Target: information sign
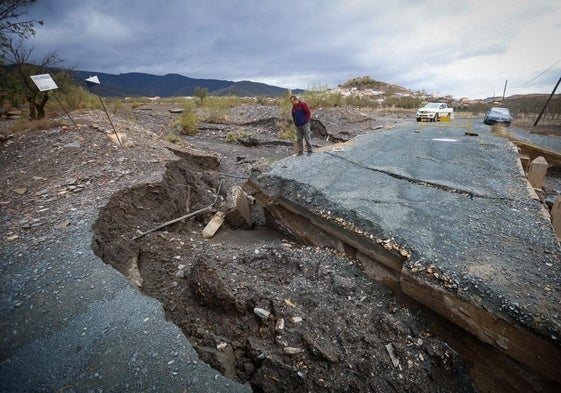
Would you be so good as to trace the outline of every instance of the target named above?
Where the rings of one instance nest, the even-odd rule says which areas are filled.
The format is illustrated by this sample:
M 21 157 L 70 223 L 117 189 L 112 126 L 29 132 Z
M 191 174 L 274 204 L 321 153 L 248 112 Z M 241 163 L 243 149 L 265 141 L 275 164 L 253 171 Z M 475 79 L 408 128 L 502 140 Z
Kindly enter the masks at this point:
M 58 87 L 55 82 L 51 77 L 49 74 L 40 74 L 38 75 L 32 75 L 31 78 L 37 87 L 41 92 L 51 90 L 59 88 Z

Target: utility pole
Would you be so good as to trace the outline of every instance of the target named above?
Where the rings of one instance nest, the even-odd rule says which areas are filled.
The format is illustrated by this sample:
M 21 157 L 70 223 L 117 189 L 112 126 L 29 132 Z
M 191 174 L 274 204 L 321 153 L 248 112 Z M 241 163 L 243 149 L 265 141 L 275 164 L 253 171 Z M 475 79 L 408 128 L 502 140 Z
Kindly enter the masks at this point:
M 505 80 L 505 83 L 503 93 L 501 104 L 501 106 L 504 106 L 504 99 L 506 91 L 507 85 L 508 80 Z
M 561 78 L 560 78 L 554 88 L 548 99 L 545 104 L 543 108 L 535 122 L 533 126 L 536 126 L 541 118 L 546 108 L 558 87 L 561 82 Z

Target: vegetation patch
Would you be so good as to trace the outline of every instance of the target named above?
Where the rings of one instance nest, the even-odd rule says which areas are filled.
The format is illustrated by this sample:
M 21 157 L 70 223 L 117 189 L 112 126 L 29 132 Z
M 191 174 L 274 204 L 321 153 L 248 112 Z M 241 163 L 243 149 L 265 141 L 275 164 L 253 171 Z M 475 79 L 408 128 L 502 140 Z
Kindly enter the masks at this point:
M 228 143 L 236 143 L 241 139 L 251 137 L 251 134 L 243 131 L 239 132 L 228 132 L 224 140 Z

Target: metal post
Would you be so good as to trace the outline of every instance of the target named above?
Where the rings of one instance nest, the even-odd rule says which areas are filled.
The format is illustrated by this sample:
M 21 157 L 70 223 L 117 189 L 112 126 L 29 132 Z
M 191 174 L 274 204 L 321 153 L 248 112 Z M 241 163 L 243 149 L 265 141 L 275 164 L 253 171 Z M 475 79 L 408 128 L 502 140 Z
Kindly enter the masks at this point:
M 102 99 L 101 96 L 98 95 L 98 97 L 102 105 L 103 109 L 106 114 L 113 129 L 116 137 L 121 147 L 123 146 L 116 130 L 106 109 L 106 108 Z
M 136 240 L 148 234 L 167 226 L 198 214 L 206 211 L 210 211 L 213 208 L 217 201 L 220 193 L 223 181 L 224 180 L 220 179 L 214 201 L 210 205 L 206 207 L 167 222 L 145 232 L 141 232 L 141 233 L 133 237 L 132 240 Z
M 61 107 L 65 113 L 69 118 L 82 137 L 84 140 L 85 138 L 83 134 L 77 125 L 66 110 L 56 95 L 54 93 L 52 94 L 55 98 L 55 99 Z

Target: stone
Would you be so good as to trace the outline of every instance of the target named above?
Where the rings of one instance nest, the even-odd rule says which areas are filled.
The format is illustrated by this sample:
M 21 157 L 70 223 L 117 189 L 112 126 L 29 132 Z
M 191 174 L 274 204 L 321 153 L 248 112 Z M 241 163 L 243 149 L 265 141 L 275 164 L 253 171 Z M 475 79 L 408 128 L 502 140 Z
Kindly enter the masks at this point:
M 13 241 L 19 238 L 19 235 L 15 234 L 10 236 L 9 236 L 5 239 L 9 242 Z
M 108 133 L 108 137 L 114 144 L 118 145 L 121 145 L 125 147 L 132 147 L 134 146 L 134 142 L 125 134 L 121 133 L 110 133 L 109 135 Z
M 66 148 L 74 148 L 78 149 L 81 148 L 81 144 L 78 142 L 71 142 L 73 143 L 69 143 L 64 146 Z
M 227 197 L 227 206 L 228 210 L 225 217 L 226 220 L 231 227 L 237 229 L 250 229 L 253 225 L 253 218 L 251 213 L 249 199 L 248 195 L 244 192 L 240 186 L 233 186 L 231 189 Z
M 399 365 L 399 359 L 395 356 L 393 347 L 394 346 L 390 343 L 386 345 L 386 349 L 389 355 L 394 366 L 395 367 L 397 368 Z
M 129 266 L 126 273 L 127 278 L 135 285 L 138 287 L 142 287 L 143 283 L 143 279 L 140 272 L 138 265 L 138 257 L 137 255 L 133 255 L 128 262 L 128 266 Z
M 303 349 L 299 348 L 291 347 L 285 347 L 284 349 L 283 347 L 283 352 L 287 354 L 292 355 L 299 354 L 303 352 Z
M 543 185 L 544 179 L 548 168 L 548 164 L 544 157 L 540 156 L 531 162 L 528 172 L 528 179 L 531 185 L 536 189 L 541 189 Z
M 266 319 L 269 317 L 270 313 L 270 312 L 264 309 L 256 307 L 255 309 L 254 307 L 254 313 L 259 317 L 262 319 Z
M 216 212 L 212 219 L 209 222 L 203 230 L 202 233 L 202 237 L 205 238 L 212 238 L 218 230 L 222 225 L 224 221 L 225 215 L 223 212 Z

